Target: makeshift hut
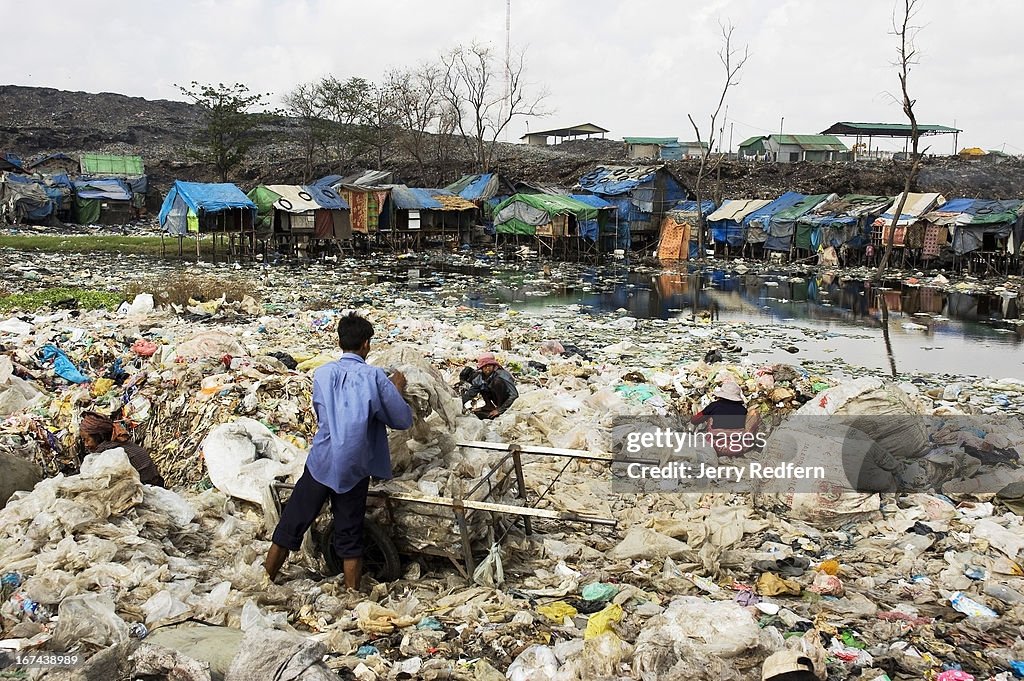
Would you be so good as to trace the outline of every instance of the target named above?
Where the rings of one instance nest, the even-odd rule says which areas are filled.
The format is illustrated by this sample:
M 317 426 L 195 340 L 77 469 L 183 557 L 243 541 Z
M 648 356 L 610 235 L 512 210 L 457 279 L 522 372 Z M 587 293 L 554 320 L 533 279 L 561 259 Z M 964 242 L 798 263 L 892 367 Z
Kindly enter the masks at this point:
M 742 250 L 746 241 L 746 235 L 743 222 L 746 217 L 756 211 L 768 205 L 772 201 L 763 199 L 734 199 L 726 200 L 715 210 L 707 216 L 707 223 L 709 231 L 711 244 L 716 251 L 728 256 L 733 249 Z
M 872 222 L 880 215 L 891 202 L 890 197 L 872 195 L 848 194 L 824 202 L 798 219 L 797 224 L 794 245 L 797 250 L 807 253 L 822 251 L 831 248 L 840 250 L 844 255 L 851 251 L 862 251 L 869 242 Z
M 197 183 L 177 180 L 167 193 L 159 214 L 160 227 L 168 234 L 179 238 L 179 255 L 182 237 L 190 234 L 199 237 L 207 232 L 213 235 L 214 253 L 218 236 L 229 235 L 229 254 L 235 254 L 236 239 L 240 255 L 255 254 L 256 238 L 255 230 L 257 207 L 238 187 L 230 183 Z M 197 238 L 197 256 L 199 247 Z
M 1024 202 L 1017 200 L 997 200 L 958 198 L 950 201 L 923 216 L 924 231 L 920 256 L 922 260 L 937 257 L 943 248 L 950 248 L 956 257 L 979 256 L 991 264 L 998 264 L 1000 259 L 1019 256 L 1024 238 Z
M 715 210 L 715 203 L 709 200 L 701 201 L 699 212 L 696 200 L 679 201 L 667 212 L 663 220 L 656 255 L 662 261 L 686 260 L 699 255 L 699 246 L 697 238 L 701 213 L 705 218 Z
M 338 175 L 330 175 L 315 181 L 314 186 L 331 188 L 349 206 L 350 212 L 349 218 L 352 231 L 354 235 L 375 236 L 378 230 L 381 216 L 387 206 L 389 191 L 388 186 L 373 185 L 344 184 L 345 179 Z
M 743 219 L 742 224 L 746 235 L 747 247 L 751 256 L 756 257 L 763 252 L 765 243 L 770 236 L 769 231 L 772 217 L 784 209 L 791 208 L 805 199 L 805 195 L 795 192 L 788 192 L 765 205 L 750 212 Z
M 84 179 L 80 178 L 72 182 L 74 192 L 73 201 L 74 221 L 79 224 L 104 224 L 108 225 L 123 224 L 129 222 L 138 216 L 138 212 L 133 202 L 132 190 L 125 180 L 117 178 L 102 178 Z
M 598 197 L 583 199 L 578 196 L 540 194 L 516 194 L 503 201 L 495 208 L 494 219 L 496 239 L 499 244 L 511 241 L 521 245 L 524 237 L 542 253 L 567 255 L 574 246 L 576 250 L 596 245 L 601 231 L 602 216 L 613 212 L 616 207 L 609 203 L 597 204 Z
M 924 251 L 926 235 L 930 241 L 937 238 L 938 233 L 934 230 L 926 234 L 926 225 L 922 218 L 925 214 L 937 209 L 946 202 L 944 197 L 937 193 L 909 193 L 896 223 L 896 228 L 892 236 L 892 243 L 895 248 Z M 872 245 L 875 250 L 883 248 L 889 241 L 894 215 L 903 194 L 894 197 L 889 208 L 872 223 Z M 929 244 L 928 251 L 933 252 L 935 248 Z
M 647 166 L 600 166 L 580 178 L 574 193 L 594 194 L 615 205 L 617 209 L 617 224 L 616 247 L 622 249 L 634 248 L 640 250 L 655 244 L 658 238 L 663 217 L 669 208 L 678 202 L 688 198 L 688 193 L 682 182 L 663 165 Z
M 791 205 L 783 208 L 773 214 L 770 218 L 767 231 L 768 235 L 764 243 L 765 250 L 792 254 L 797 220 L 804 215 L 827 201 L 837 198 L 835 194 L 808 195 Z
M 55 153 L 53 154 L 48 154 L 37 157 L 25 163 L 25 167 L 26 171 L 31 173 L 45 176 L 62 175 L 74 175 L 78 174 L 80 166 L 80 162 L 72 157 L 63 153 Z
M 259 185 L 247 194 L 257 207 L 256 232 L 261 239 L 273 239 L 279 251 L 290 252 L 316 244 L 329 244 L 331 249 L 336 249 L 339 243 L 351 239 L 352 233 L 349 217 L 349 206 L 332 188 L 314 185 Z
M 42 183 L 30 177 L 13 173 L 3 172 L 0 176 L 0 223 L 18 224 L 23 222 L 34 223 L 44 223 L 53 215 L 55 208 L 54 200 L 47 194 Z
M 79 162 L 81 170 L 80 180 L 88 180 L 117 179 L 122 180 L 128 187 L 132 195 L 131 200 L 137 214 L 142 212 L 146 205 L 146 198 L 148 191 L 148 182 L 142 158 L 138 156 L 132 156 L 92 153 L 81 155 Z
M 515 186 L 498 173 L 477 174 L 465 175 L 455 182 L 445 187 L 445 190 L 473 203 L 480 210 L 479 217 L 485 228 L 493 225 L 493 208 L 504 199 L 516 193 Z
M 420 248 L 427 239 L 438 239 L 443 243 L 452 237 L 461 242 L 462 235 L 469 233 L 473 223 L 473 215 L 477 209 L 474 204 L 443 189 L 413 188 L 402 185 L 389 185 L 388 204 L 380 219 L 380 238 L 395 249 Z

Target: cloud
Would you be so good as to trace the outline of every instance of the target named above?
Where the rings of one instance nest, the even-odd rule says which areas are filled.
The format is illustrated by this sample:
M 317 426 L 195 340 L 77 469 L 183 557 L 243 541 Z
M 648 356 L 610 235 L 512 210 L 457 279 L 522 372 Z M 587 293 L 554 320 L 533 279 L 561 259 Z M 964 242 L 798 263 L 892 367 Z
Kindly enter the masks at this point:
M 589 121 L 610 129 L 612 135 L 669 135 L 692 138 L 687 112 L 705 121 L 722 87 L 719 21 L 732 21 L 738 41 L 748 44 L 752 55 L 727 103 L 737 142 L 750 135 L 776 130 L 783 115 L 787 132 L 816 133 L 838 120 L 903 121 L 900 107 L 883 94 L 900 88 L 892 66 L 897 40 L 889 34 L 893 5 L 889 0 L 866 0 L 853 4 L 836 0 L 718 0 L 693 4 L 658 0 L 574 2 L 570 0 L 512 0 L 512 40 L 527 50 L 529 80 L 548 86 L 554 116 L 530 123 L 534 130 Z M 379 79 L 389 68 L 435 58 L 442 50 L 477 39 L 504 50 L 505 2 L 393 0 L 385 5 L 324 0 L 186 0 L 175 3 L 141 3 L 119 14 L 82 3 L 22 4 L 19 26 L 45 28 L 47 45 L 75 45 L 75 52 L 41 48 L 38 30 L 8 31 L 8 52 L 25 56 L 21 70 L 5 74 L 13 83 L 97 92 L 110 91 L 150 98 L 181 98 L 173 83 L 237 81 L 279 96 L 298 83 L 331 73 Z M 919 44 L 923 57 L 910 76 L 921 122 L 959 125 L 962 145 L 1024 147 L 1018 112 L 1024 107 L 1024 92 L 1014 86 L 1023 63 L 1016 35 L 1024 10 L 1020 3 L 931 0 L 921 5 Z M 526 128 L 520 120 L 508 131 L 516 139 Z

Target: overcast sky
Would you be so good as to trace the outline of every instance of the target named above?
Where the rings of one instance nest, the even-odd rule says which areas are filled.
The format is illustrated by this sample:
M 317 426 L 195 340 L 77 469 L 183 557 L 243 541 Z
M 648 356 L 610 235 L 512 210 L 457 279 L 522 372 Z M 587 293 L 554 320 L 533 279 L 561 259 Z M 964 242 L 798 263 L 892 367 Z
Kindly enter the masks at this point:
M 782 116 L 786 133 L 817 133 L 837 121 L 904 122 L 900 107 L 886 94 L 900 91 L 894 66 L 897 38 L 890 34 L 894 0 L 753 0 L 512 0 L 512 48 L 526 48 L 528 79 L 549 89 L 550 117 L 529 122 L 534 131 L 591 121 L 610 130 L 609 136 L 674 136 L 692 140 L 687 112 L 706 120 L 722 86 L 719 20 L 734 22 L 736 42 L 749 45 L 750 57 L 730 95 L 724 147 L 753 135 L 778 132 Z M 149 98 L 181 99 L 172 83 L 238 81 L 279 97 L 297 83 L 330 74 L 378 79 L 387 69 L 433 58 L 456 43 L 489 42 L 502 54 L 505 40 L 504 0 L 392 0 L 380 3 L 337 0 L 150 0 L 106 10 L 93 3 L 0 1 L 8 14 L 16 10 L 22 30 L 7 30 L 0 82 L 93 92 L 110 91 Z M 1017 85 L 1024 63 L 1018 37 L 1024 6 L 1019 0 L 920 0 L 918 45 L 922 58 L 909 77 L 919 122 L 954 125 L 964 130 L 958 144 L 1024 154 L 1024 90 Z M 931 138 L 932 152 L 950 153 L 952 137 Z M 517 140 L 527 127 L 517 120 L 508 137 Z

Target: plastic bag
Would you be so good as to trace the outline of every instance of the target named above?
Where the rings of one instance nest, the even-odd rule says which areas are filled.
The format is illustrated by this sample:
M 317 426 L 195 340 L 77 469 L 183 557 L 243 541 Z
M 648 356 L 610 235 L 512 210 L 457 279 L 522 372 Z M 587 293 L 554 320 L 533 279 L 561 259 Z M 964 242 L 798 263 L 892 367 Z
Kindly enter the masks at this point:
M 685 543 L 671 537 L 659 533 L 651 529 L 642 527 L 631 527 L 624 539 L 607 554 L 614 560 L 655 559 L 670 557 L 678 557 L 690 551 L 690 547 Z
M 13 363 L 9 357 L 3 354 L 0 358 L 0 416 L 5 417 L 30 408 L 43 399 L 43 394 L 29 382 L 19 377 L 13 375 Z
M 602 610 L 590 616 L 588 620 L 584 636 L 585 641 L 599 636 L 608 632 L 612 632 L 612 623 L 621 621 L 623 614 L 623 609 L 618 604 L 613 604 L 606 607 Z
M 475 569 L 473 575 L 473 580 L 476 584 L 493 588 L 497 587 L 504 583 L 504 576 L 499 544 L 495 543 L 491 545 L 487 556 Z
M 203 441 L 202 448 L 210 479 L 217 489 L 229 495 L 259 504 L 263 502 L 266 489 L 277 478 L 286 477 L 292 482 L 300 476 L 306 457 L 294 447 L 276 436 L 266 426 L 250 418 L 242 417 L 232 423 L 222 424 L 214 428 Z
M 63 599 L 58 609 L 58 623 L 54 635 L 54 645 L 61 650 L 67 650 L 77 644 L 87 644 L 100 648 L 123 643 L 128 639 L 129 627 L 115 612 L 113 600 L 106 594 L 88 593 Z
M 725 658 L 737 656 L 758 646 L 761 632 L 756 621 L 746 609 L 731 601 L 708 601 L 695 597 L 680 597 L 674 599 L 663 614 L 651 618 L 637 639 L 637 649 L 648 639 L 658 638 L 658 631 L 671 640 L 684 640 L 702 655 L 712 655 Z
M 553 650 L 549 646 L 537 645 L 532 645 L 520 653 L 510 665 L 506 673 L 508 681 L 553 681 L 558 671 L 558 662 Z
M 558 625 L 562 625 L 567 617 L 570 618 L 575 617 L 578 613 L 575 607 L 563 601 L 556 601 L 545 605 L 537 607 L 536 611 Z
M 142 609 L 146 616 L 145 624 L 150 625 L 162 620 L 174 618 L 189 611 L 189 606 L 179 600 L 166 590 L 163 590 L 158 592 L 151 597 L 142 605 Z
M 154 510 L 163 514 L 167 517 L 178 527 L 183 527 L 191 522 L 196 514 L 195 509 L 183 498 L 174 492 L 165 488 L 145 485 L 143 489 L 143 504 Z

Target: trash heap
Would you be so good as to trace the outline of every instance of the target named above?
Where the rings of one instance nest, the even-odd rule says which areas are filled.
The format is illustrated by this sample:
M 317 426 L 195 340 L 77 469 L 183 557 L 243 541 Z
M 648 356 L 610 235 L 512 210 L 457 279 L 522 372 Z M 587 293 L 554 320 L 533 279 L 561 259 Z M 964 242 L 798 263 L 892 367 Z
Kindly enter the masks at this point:
M 0 513 L 0 650 L 75 652 L 95 678 L 113 678 L 127 670 L 161 679 L 252 678 L 268 667 L 296 669 L 294 678 L 581 679 L 768 679 L 799 671 L 821 679 L 1010 679 L 1024 670 L 1024 472 L 1020 466 L 1024 427 L 1006 411 L 1019 403 L 1024 387 L 1013 380 L 892 382 L 801 365 L 753 363 L 735 347 L 750 328 L 701 320 L 639 320 L 622 313 L 594 317 L 568 307 L 527 312 L 446 302 L 448 292 L 399 298 L 388 284 L 371 284 L 344 298 L 313 274 L 269 274 L 252 285 L 261 303 L 210 301 L 180 309 L 151 309 L 144 298 L 119 311 L 54 310 L 0 319 L 0 451 L 39 463 L 47 478 L 13 498 Z M 262 484 L 296 476 L 316 425 L 310 402 L 313 369 L 338 356 L 333 326 L 346 307 L 360 307 L 377 329 L 371 362 L 406 372 L 417 419 L 411 431 L 390 434 L 397 475 L 383 489 L 427 496 L 452 496 L 475 485 L 500 455 L 456 446 L 457 441 L 482 440 L 614 452 L 622 419 L 684 424 L 724 381 L 736 381 L 771 435 L 766 456 L 793 455 L 782 436 L 815 435 L 800 419 L 851 419 L 888 447 L 914 453 L 891 472 L 921 491 L 739 494 L 730 488 L 682 493 L 619 493 L 605 464 L 523 456 L 527 486 L 539 507 L 616 518 L 617 529 L 537 520 L 532 538 L 516 528 L 504 537 L 487 579 L 475 581 L 416 551 L 441 544 L 458 553 L 458 533 L 447 509 L 398 504 L 392 529 L 404 543 L 404 578 L 354 594 L 299 555 L 285 566 L 281 585 L 267 583 L 261 564 L 269 543 Z M 175 491 L 146 487 L 118 449 L 88 456 L 79 465 L 72 444 L 81 411 L 120 409 Z M 488 350 L 516 376 L 521 396 L 510 411 L 490 423 L 465 416 L 452 391 L 460 369 Z M 491 537 L 483 521 L 470 532 L 478 557 L 487 554 Z M 988 415 L 991 394 L 1006 394 L 1011 407 Z M 306 310 L 296 288 L 319 296 Z M 496 497 L 517 504 L 506 489 Z

